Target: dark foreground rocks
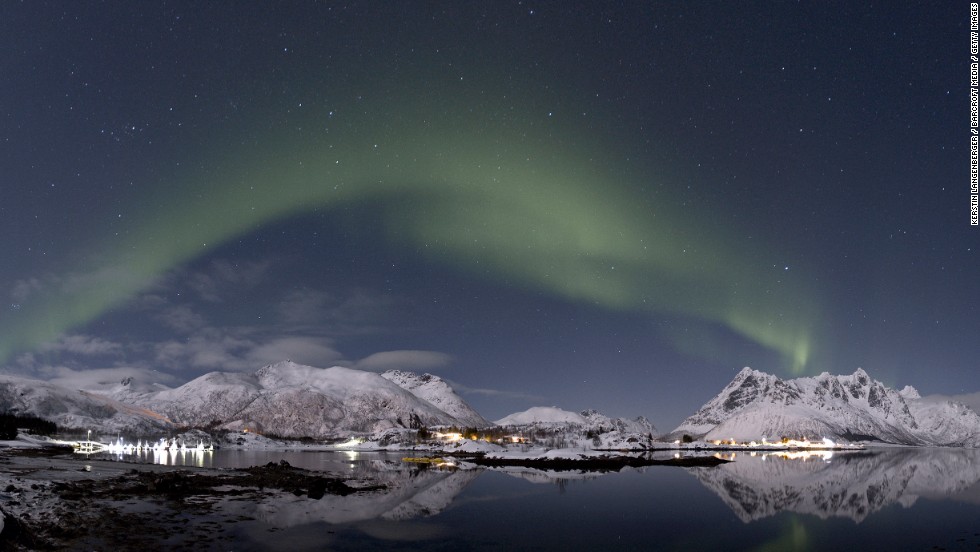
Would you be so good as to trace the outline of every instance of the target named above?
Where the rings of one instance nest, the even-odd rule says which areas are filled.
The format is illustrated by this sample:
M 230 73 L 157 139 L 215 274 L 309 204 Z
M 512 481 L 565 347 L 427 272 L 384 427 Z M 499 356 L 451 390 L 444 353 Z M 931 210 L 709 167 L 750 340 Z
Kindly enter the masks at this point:
M 19 483 L 17 478 L 4 489 L 5 500 L 0 502 L 3 518 L 3 528 L 0 532 L 0 550 L 51 550 L 110 549 L 125 550 L 164 546 L 173 549 L 190 549 L 205 550 L 226 548 L 234 539 L 228 525 L 240 521 L 251 521 L 252 504 L 280 492 L 317 500 L 328 494 L 345 496 L 353 493 L 379 491 L 384 486 L 352 487 L 345 480 L 295 468 L 282 461 L 239 470 L 131 470 L 115 477 Z M 236 507 L 222 507 L 231 503 L 238 503 Z

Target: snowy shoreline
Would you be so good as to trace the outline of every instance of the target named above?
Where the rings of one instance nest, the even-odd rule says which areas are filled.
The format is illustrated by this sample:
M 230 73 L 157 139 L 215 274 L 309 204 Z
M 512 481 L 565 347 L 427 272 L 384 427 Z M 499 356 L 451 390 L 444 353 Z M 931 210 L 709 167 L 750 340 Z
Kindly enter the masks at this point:
M 374 493 L 385 488 L 368 481 L 294 468 L 284 461 L 246 468 L 225 469 L 167 465 L 98 459 L 74 454 L 70 448 L 39 445 L 30 441 L 17 441 L 0 448 L 0 548 L 7 550 L 60 549 L 128 549 L 165 543 L 178 548 L 223 549 L 233 539 L 231 525 L 255 521 L 248 513 L 260 504 L 273 504 L 300 496 L 308 500 L 319 500 L 326 495 L 345 496 L 356 493 Z

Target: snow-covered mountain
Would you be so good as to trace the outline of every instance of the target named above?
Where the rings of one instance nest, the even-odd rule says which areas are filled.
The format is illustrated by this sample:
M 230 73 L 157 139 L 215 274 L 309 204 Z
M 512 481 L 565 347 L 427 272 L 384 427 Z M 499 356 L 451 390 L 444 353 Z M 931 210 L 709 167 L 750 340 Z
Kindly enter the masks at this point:
M 980 447 L 980 416 L 964 405 L 948 401 L 920 398 L 915 388 L 907 387 L 900 391 L 888 388 L 860 369 L 849 375 L 834 376 L 825 372 L 815 377 L 805 377 L 783 381 L 775 376 L 745 367 L 721 392 L 669 434 L 668 439 L 680 438 L 684 435 L 711 440 L 716 439 L 757 440 L 763 437 L 774 440 L 784 437 L 830 438 L 848 440 L 874 440 L 900 444 Z
M 452 425 L 461 426 L 485 426 L 490 424 L 471 408 L 440 378 L 400 372 L 383 377 L 376 373 L 338 367 L 324 369 L 301 365 L 286 361 L 266 366 L 253 373 L 221 372 L 208 373 L 176 388 L 157 386 L 137 387 L 128 379 L 112 387 L 90 391 L 74 390 L 37 380 L 0 375 L 0 411 L 34 415 L 53 421 L 61 427 L 111 434 L 122 433 L 151 434 L 187 426 L 203 427 L 248 428 L 277 436 L 322 438 L 348 435 L 353 432 L 372 433 L 390 428 Z
M 514 413 L 496 421 L 495 424 L 524 434 L 543 442 L 548 446 L 566 446 L 571 444 L 599 449 L 614 450 L 639 450 L 651 448 L 653 444 L 653 437 L 658 431 L 644 416 L 631 420 L 623 418 L 611 418 L 591 409 L 577 413 L 563 410 L 556 407 L 533 407 L 525 411 Z
M 590 430 L 597 433 L 603 433 L 611 431 L 618 431 L 624 433 L 657 434 L 657 430 L 649 420 L 641 416 L 631 420 L 624 418 L 610 418 L 593 409 L 584 410 L 580 413 L 571 412 L 554 407 L 533 407 L 527 410 L 511 414 L 493 423 L 502 427 L 511 427 L 534 426 L 540 428 L 550 429 L 561 427 Z
M 176 424 L 186 426 L 220 426 L 232 428 L 249 427 L 264 433 L 288 437 L 332 437 L 357 432 L 371 433 L 394 427 L 413 427 L 447 425 L 466 425 L 472 415 L 464 422 L 417 394 L 376 373 L 340 367 L 321 369 L 286 361 L 266 366 L 251 374 L 219 372 L 208 373 L 177 388 L 140 395 L 128 394 L 127 398 L 142 406 L 163 413 Z M 475 413 L 440 379 L 441 386 L 431 386 L 425 393 L 433 400 L 452 407 L 458 412 Z
M 611 430 L 623 433 L 631 433 L 653 435 L 657 435 L 658 431 L 654 425 L 645 416 L 639 416 L 633 419 L 621 418 L 610 418 L 593 409 L 589 409 L 581 412 L 581 414 L 587 421 L 590 427 L 594 428 L 601 433 Z
M 0 374 L 0 412 L 36 416 L 56 423 L 61 429 L 84 431 L 92 429 L 111 434 L 130 431 L 144 432 L 155 432 L 171 426 L 166 417 L 154 411 L 126 404 L 98 394 L 70 389 L 44 381 Z
M 467 426 L 481 428 L 489 426 L 490 422 L 472 408 L 443 380 L 437 376 L 427 373 L 420 375 L 415 373 L 396 370 L 390 370 L 381 374 L 382 377 L 389 380 L 423 400 L 429 402 Z
M 509 426 L 540 425 L 557 424 L 575 424 L 584 425 L 588 422 L 583 415 L 561 409 L 553 406 L 554 407 L 533 407 L 521 412 L 511 414 L 494 422 L 496 425 L 504 427 Z

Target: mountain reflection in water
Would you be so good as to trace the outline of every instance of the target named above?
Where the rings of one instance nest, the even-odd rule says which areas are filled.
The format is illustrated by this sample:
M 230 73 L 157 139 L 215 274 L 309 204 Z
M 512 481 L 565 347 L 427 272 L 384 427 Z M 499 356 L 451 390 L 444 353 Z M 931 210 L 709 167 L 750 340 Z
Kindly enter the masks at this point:
M 414 550 L 601 550 L 615 544 L 617 550 L 830 550 L 834 549 L 919 550 L 939 546 L 949 549 L 972 549 L 980 544 L 980 450 L 892 448 L 854 452 L 780 453 L 719 453 L 734 462 L 715 467 L 667 467 L 625 468 L 621 472 L 551 471 L 519 467 L 485 468 L 463 464 L 459 469 L 438 469 L 432 465 L 404 462 L 401 454 L 246 451 L 216 451 L 211 462 L 213 468 L 234 468 L 286 461 L 293 466 L 348 479 L 351 486 L 375 487 L 371 491 L 344 496 L 326 494 L 319 500 L 275 491 L 244 498 L 231 495 L 214 504 L 214 520 L 238 520 L 222 524 L 236 551 L 279 549 L 287 539 L 291 550 L 386 550 L 399 546 Z
M 303 496 L 260 503 L 254 513 L 257 519 L 279 528 L 318 522 L 341 524 L 374 519 L 381 519 L 394 521 L 415 519 L 435 515 L 445 509 L 462 490 L 480 475 L 480 470 L 404 469 L 392 464 L 388 466 L 378 462 L 375 471 L 367 482 L 371 485 L 385 485 L 385 490 L 344 496 L 326 495 L 320 500 L 312 501 Z
M 711 469 L 696 468 L 689 470 L 699 481 L 718 495 L 744 523 L 765 518 L 784 511 L 817 516 L 822 519 L 841 516 L 861 523 L 870 515 L 895 502 L 909 508 L 920 498 L 953 498 L 980 482 L 980 451 L 968 449 L 944 449 L 890 449 L 840 453 L 808 453 L 736 454 L 734 462 Z
M 784 512 L 816 516 L 821 519 L 848 518 L 858 523 L 895 502 L 908 509 L 921 498 L 980 502 L 980 451 L 967 449 L 911 449 L 903 448 L 841 452 L 819 451 L 815 452 L 727 453 L 720 455 L 734 462 L 711 468 L 667 468 L 691 474 L 718 497 L 743 523 L 758 520 Z M 554 472 L 525 468 L 423 469 L 391 459 L 366 460 L 361 458 L 348 473 L 367 485 L 385 485 L 385 490 L 347 496 L 328 495 L 315 502 L 301 496 L 261 502 L 252 512 L 257 519 L 272 526 L 282 528 L 313 523 L 346 524 L 370 520 L 405 521 L 430 517 L 443 512 L 475 480 L 487 471 L 504 474 L 530 482 L 554 484 L 561 493 L 570 482 L 588 485 L 596 484 L 590 480 L 613 474 L 594 472 Z

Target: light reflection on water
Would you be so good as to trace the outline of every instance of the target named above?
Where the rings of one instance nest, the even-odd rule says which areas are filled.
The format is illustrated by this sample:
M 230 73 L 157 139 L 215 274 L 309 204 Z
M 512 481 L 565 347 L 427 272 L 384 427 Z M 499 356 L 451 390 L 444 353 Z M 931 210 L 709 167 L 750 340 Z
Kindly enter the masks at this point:
M 138 463 L 150 463 L 168 466 L 182 467 L 213 468 L 213 451 L 171 448 L 172 449 L 146 449 L 124 453 L 101 452 L 92 454 L 96 458 Z
M 178 467 L 219 468 L 243 468 L 285 461 L 294 467 L 310 470 L 321 471 L 339 475 L 368 475 L 377 469 L 374 464 L 378 462 L 400 464 L 404 454 L 398 453 L 370 452 L 368 453 L 348 450 L 328 451 L 298 449 L 281 451 L 217 449 L 213 451 L 203 451 L 193 448 L 184 449 L 172 448 L 168 450 L 145 449 L 126 453 L 99 452 L 91 454 L 91 458 L 137 463 L 150 463 Z
M 400 547 L 417 550 L 488 549 L 556 550 L 657 550 L 722 549 L 726 550 L 927 549 L 937 546 L 953 549 L 976 549 L 980 542 L 980 451 L 956 449 L 900 449 L 839 453 L 736 453 L 734 462 L 714 468 L 653 467 L 612 473 L 550 472 L 519 468 L 442 471 L 401 462 L 401 454 L 342 452 L 283 452 L 218 450 L 211 455 L 209 467 L 242 467 L 284 460 L 297 467 L 346 475 L 367 483 L 385 485 L 387 490 L 344 497 L 329 495 L 318 501 L 292 496 L 249 506 L 256 522 L 235 525 L 236 549 L 265 549 L 288 537 L 293 549 L 367 550 Z
M 720 452 L 713 454 L 714 457 L 730 461 L 734 461 L 740 457 L 758 458 L 763 461 L 769 458 L 778 458 L 805 461 L 811 460 L 816 461 L 830 461 L 834 456 L 835 451 L 830 449 L 814 449 L 812 450 L 789 450 L 767 451 L 731 452 Z

